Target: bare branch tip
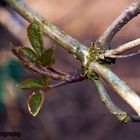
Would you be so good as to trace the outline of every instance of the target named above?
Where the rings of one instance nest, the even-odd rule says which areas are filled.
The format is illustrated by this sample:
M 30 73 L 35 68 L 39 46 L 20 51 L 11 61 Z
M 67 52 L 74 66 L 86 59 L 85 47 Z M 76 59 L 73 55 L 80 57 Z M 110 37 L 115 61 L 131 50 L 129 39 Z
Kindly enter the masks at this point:
M 98 46 L 106 48 L 110 48 L 109 47 L 111 41 L 117 33 L 118 31 L 132 19 L 137 16 L 140 12 L 140 1 L 136 1 L 134 2 L 119 15 L 121 16 L 118 16 L 106 30 L 97 40 L 96 43 Z

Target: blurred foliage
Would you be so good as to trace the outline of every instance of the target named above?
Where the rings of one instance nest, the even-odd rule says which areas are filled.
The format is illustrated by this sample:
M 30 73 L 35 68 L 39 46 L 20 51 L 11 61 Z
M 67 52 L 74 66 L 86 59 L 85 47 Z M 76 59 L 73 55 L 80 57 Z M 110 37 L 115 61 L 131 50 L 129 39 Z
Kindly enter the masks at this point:
M 24 74 L 25 76 L 25 70 L 24 70 L 22 65 L 16 60 L 12 59 L 11 61 L 10 59 L 5 68 L 5 72 L 7 73 L 10 78 L 16 82 L 19 82 L 23 76 Z
M 8 81 L 12 81 L 10 82 L 16 83 L 20 81 L 26 72 L 25 71 L 22 66 L 21 66 L 19 62 L 18 62 L 14 59 L 10 59 L 12 60 L 8 60 L 5 64 L 1 65 L 0 66 L 0 108 L 1 110 L 4 106 L 3 107 L 4 103 L 4 99 L 3 97 L 7 87 L 5 87 L 5 86 L 7 82 Z

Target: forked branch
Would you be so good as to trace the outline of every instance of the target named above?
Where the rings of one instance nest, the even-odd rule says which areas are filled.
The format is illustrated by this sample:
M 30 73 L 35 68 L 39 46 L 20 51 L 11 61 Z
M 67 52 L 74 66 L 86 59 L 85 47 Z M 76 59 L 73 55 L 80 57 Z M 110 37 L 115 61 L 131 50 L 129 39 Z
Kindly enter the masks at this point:
M 138 0 L 134 2 L 131 5 L 121 13 L 120 16 L 117 17 L 113 22 L 106 30 L 99 38 L 96 42 L 96 45 L 100 47 L 109 48 L 110 43 L 113 38 L 119 30 L 121 30 L 122 27 L 129 22 L 129 21 L 140 13 L 140 1 Z
M 123 81 L 117 76 L 107 67 L 91 59 L 89 61 L 90 55 L 90 54 L 87 47 L 79 42 L 75 39 L 65 33 L 48 21 L 43 18 L 30 8 L 27 4 L 22 1 L 18 0 L 4 0 L 14 9 L 22 16 L 31 23 L 34 19 L 38 21 L 43 28 L 45 33 L 59 44 L 70 53 L 74 56 L 76 56 L 81 62 L 83 66 L 87 68 L 91 75 L 92 74 L 96 72 L 99 77 L 106 81 L 130 106 L 134 109 L 139 116 L 140 116 L 140 97 Z M 110 44 L 111 41 L 117 32 L 129 21 L 140 13 L 140 1 L 135 1 L 124 11 L 121 14 L 107 29 L 100 38 L 96 41 L 95 45 L 99 46 L 102 48 L 108 48 Z M 48 75 L 54 79 L 58 80 L 62 80 L 62 82 L 50 86 L 49 88 L 56 87 L 66 84 L 72 82 L 70 81 L 82 80 L 83 77 L 77 77 L 77 75 L 75 75 L 75 80 L 72 74 L 70 78 L 68 74 L 66 77 L 64 73 L 64 75 L 50 69 L 46 69 L 45 67 L 40 66 L 40 65 L 29 62 L 25 59 L 19 58 L 22 57 L 17 55 L 18 58 L 26 65 L 33 70 L 39 73 L 44 75 Z M 104 97 L 104 101 L 111 101 L 110 102 L 111 107 L 107 105 L 108 108 L 113 110 L 116 107 L 107 94 L 102 84 L 98 81 L 99 82 L 95 82 L 96 85 L 100 94 Z M 131 119 L 139 121 L 139 117 L 133 116 L 129 117 Z M 120 47 L 121 52 L 122 52 L 127 49 L 128 50 L 128 46 L 126 45 L 127 47 Z M 130 44 L 130 48 L 135 47 L 137 43 L 134 45 Z M 118 110 L 122 113 L 124 111 Z M 50 74 L 50 70 L 52 73 L 54 74 Z M 115 111 L 114 114 L 115 116 Z
M 111 71 L 110 70 L 110 69 L 95 62 L 91 62 L 93 63 L 90 63 L 89 68 L 90 70 L 94 70 L 95 72 L 99 74 L 99 76 L 103 78 L 114 90 L 115 91 L 136 111 L 139 116 L 140 116 L 140 98 L 127 84 Z

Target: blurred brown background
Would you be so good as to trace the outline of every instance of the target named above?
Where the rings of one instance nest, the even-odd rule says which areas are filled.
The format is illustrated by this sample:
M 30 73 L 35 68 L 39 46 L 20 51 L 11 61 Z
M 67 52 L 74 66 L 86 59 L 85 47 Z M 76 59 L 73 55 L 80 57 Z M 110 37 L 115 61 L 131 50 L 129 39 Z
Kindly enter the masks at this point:
M 16 45 L 23 44 L 27 46 L 30 45 L 27 37 L 26 30 L 28 23 L 24 20 L 8 7 L 1 4 L 0 9 L 0 132 L 17 131 L 21 132 L 21 136 L 20 139 L 27 140 L 33 139 L 36 140 L 100 140 L 140 140 L 140 123 L 121 124 L 114 116 L 113 117 L 104 106 L 100 100 L 94 85 L 89 81 L 69 85 L 50 91 L 46 96 L 45 102 L 41 111 L 37 117 L 33 118 L 28 112 L 26 103 L 30 93 L 17 89 L 15 84 L 26 78 L 31 76 L 30 72 L 24 70 L 24 69 L 8 49 L 9 42 L 12 42 Z M 64 31 L 76 38 L 86 45 L 88 46 L 97 39 L 120 12 L 132 2 L 128 0 L 75 0 L 67 1 L 69 0 L 25 0 L 29 5 L 44 17 L 60 27 Z M 140 56 L 136 56 L 131 58 L 118 60 L 116 64 L 111 66 L 113 71 L 121 78 L 124 79 L 140 96 L 140 69 L 139 62 Z M 111 45 L 113 47 L 120 45 L 137 38 L 140 36 L 140 16 L 134 19 L 121 30 L 114 39 Z M 80 63 L 76 60 L 63 49 L 57 45 L 57 55 L 56 66 L 68 72 L 76 71 L 80 67 Z M 107 88 L 114 102 L 123 109 L 134 114 L 133 110 L 113 91 L 108 86 Z M 45 36 L 46 48 L 51 46 L 54 42 Z

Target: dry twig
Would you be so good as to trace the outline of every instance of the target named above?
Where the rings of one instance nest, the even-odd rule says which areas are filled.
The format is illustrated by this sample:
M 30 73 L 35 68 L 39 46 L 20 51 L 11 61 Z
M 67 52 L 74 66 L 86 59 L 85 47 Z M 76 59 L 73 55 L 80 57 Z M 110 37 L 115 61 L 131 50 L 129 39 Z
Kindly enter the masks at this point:
M 138 0 L 134 2 L 131 5 L 121 13 L 120 16 L 117 17 L 113 22 L 106 30 L 99 38 L 96 42 L 96 45 L 100 47 L 110 48 L 109 47 L 110 43 L 113 38 L 119 30 L 121 30 L 122 27 L 126 24 L 133 18 L 137 16 L 140 12 L 140 1 Z

